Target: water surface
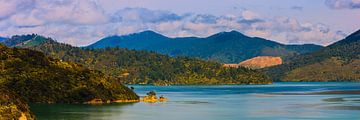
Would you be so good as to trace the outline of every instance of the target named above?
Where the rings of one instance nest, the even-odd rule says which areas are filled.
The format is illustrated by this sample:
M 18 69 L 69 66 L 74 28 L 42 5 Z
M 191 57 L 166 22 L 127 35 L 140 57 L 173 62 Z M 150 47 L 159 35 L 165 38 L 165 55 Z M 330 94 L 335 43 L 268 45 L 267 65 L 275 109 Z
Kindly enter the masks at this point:
M 94 105 L 82 105 L 54 104 L 50 105 L 42 104 L 35 104 L 31 105 L 31 109 L 39 120 L 119 120 L 196 120 L 237 120 L 244 119 L 273 120 L 306 119 L 347 120 L 355 120 L 360 119 L 360 95 L 356 94 L 302 94 L 305 93 L 316 93 L 325 91 L 360 90 L 360 83 L 343 83 L 339 82 L 325 83 L 294 83 L 289 82 L 285 83 L 276 83 L 272 85 L 233 85 L 211 86 L 151 86 L 131 85 L 139 95 L 144 96 L 147 92 L 152 90 L 156 91 L 159 95 L 163 95 L 170 100 L 164 103 L 132 103 L 116 104 Z

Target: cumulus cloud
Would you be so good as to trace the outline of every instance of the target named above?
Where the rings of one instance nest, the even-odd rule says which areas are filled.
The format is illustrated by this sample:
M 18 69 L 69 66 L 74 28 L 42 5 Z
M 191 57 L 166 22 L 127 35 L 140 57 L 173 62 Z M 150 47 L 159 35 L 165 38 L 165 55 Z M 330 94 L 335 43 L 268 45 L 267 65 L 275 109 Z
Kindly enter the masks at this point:
M 326 5 L 331 8 L 334 9 L 360 9 L 360 0 L 326 0 L 325 2 L 325 6 Z
M 17 34 L 28 34 L 35 33 L 55 38 L 59 41 L 68 43 L 79 46 L 91 44 L 104 37 L 112 35 L 121 35 L 148 30 L 154 30 L 168 36 L 173 37 L 197 36 L 204 37 L 220 32 L 225 31 L 236 30 L 248 35 L 266 38 L 279 42 L 287 44 L 297 44 L 312 43 L 316 44 L 327 45 L 341 39 L 345 36 L 344 32 L 331 30 L 328 26 L 318 23 L 301 22 L 296 19 L 285 17 L 281 17 L 267 18 L 253 11 L 245 9 L 241 9 L 237 14 L 219 15 L 190 13 L 178 14 L 169 11 L 159 10 L 152 10 L 144 8 L 124 8 L 113 11 L 105 11 L 96 1 L 88 0 L 14 0 L 10 1 L 0 0 L 0 30 L 0 36 L 8 37 Z

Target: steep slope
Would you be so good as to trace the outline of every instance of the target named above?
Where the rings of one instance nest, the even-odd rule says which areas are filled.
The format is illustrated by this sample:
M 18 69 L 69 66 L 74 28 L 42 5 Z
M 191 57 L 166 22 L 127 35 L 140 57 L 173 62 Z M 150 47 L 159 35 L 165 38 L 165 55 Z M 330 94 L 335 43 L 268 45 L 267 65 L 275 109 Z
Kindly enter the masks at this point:
M 80 103 L 92 100 L 93 99 L 100 99 L 104 101 L 121 100 L 139 100 L 138 96 L 133 91 L 121 84 L 119 80 L 107 77 L 102 73 L 98 71 L 90 70 L 80 65 L 70 62 L 63 62 L 59 60 L 47 57 L 43 53 L 36 51 L 26 49 L 12 48 L 8 48 L 0 44 L 0 58 L 1 62 L 0 67 L 0 88 L 2 88 L 13 92 L 22 97 L 28 102 L 43 103 Z
M 31 49 L 43 52 L 47 55 L 67 61 L 72 61 L 86 66 L 92 69 L 96 69 L 114 77 L 121 79 L 124 83 L 131 84 L 153 84 L 160 85 L 183 84 L 267 84 L 272 83 L 270 79 L 262 73 L 257 71 L 244 68 L 224 68 L 221 64 L 213 62 L 208 62 L 196 59 L 183 57 L 171 57 L 164 55 L 160 55 L 152 52 L 128 50 L 120 48 L 92 49 L 74 47 L 66 44 L 59 43 L 47 38 L 47 42 L 29 48 Z
M 281 57 L 290 56 L 311 52 L 323 47 L 316 45 L 285 45 L 271 41 L 262 38 L 254 37 L 249 37 L 242 34 L 236 31 L 227 32 L 223 32 L 204 38 L 191 37 L 177 38 L 170 38 L 154 32 L 152 31 L 145 31 L 143 32 L 121 36 L 113 36 L 105 38 L 93 44 L 88 46 L 88 48 L 95 48 L 118 47 L 140 50 L 146 50 L 168 55 L 173 56 L 184 56 L 200 58 L 206 60 L 210 60 L 219 62 L 224 63 L 238 63 L 244 60 L 252 58 L 258 56 L 283 56 Z
M 288 62 L 282 65 L 267 69 L 265 71 L 276 80 L 287 81 L 360 81 L 360 30 L 342 40 L 326 47 L 318 51 L 311 53 L 297 56 L 290 58 Z

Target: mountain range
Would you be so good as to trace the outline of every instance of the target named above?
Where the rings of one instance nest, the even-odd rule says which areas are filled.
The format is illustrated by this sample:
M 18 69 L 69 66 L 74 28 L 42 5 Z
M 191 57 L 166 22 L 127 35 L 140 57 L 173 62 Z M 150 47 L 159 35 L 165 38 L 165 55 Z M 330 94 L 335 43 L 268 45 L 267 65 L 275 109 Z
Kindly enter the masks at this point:
M 342 40 L 339 41 L 326 47 L 314 52 L 296 56 L 292 57 L 285 63 L 281 65 L 265 69 L 268 74 L 277 81 L 360 81 L 360 29 Z
M 194 37 L 186 37 L 170 38 L 160 34 L 153 31 L 143 31 L 143 32 L 120 36 L 112 36 L 104 38 L 95 43 L 92 44 L 86 47 L 96 49 L 98 48 L 117 47 L 130 49 L 141 50 L 153 51 L 162 54 L 173 56 L 183 56 L 199 58 L 204 60 L 208 60 L 223 63 L 239 63 L 244 60 L 259 56 L 267 56 L 286 57 L 312 52 L 318 50 L 322 48 L 322 46 L 310 44 L 300 45 L 286 45 L 282 44 L 272 41 L 257 37 L 250 37 L 240 33 L 236 31 L 225 32 L 221 32 L 204 38 Z
M 76 47 L 66 44 L 56 42 L 55 40 L 38 35 L 33 34 L 31 35 L 17 35 L 10 38 L 3 42 L 6 46 L 13 47 L 30 49 L 42 52 L 48 56 L 66 61 L 74 62 L 85 66 L 88 68 L 102 71 L 104 73 L 113 77 L 121 79 L 122 82 L 128 84 L 153 84 L 157 85 L 190 84 L 268 84 L 272 83 L 271 79 L 261 72 L 242 67 L 234 68 L 230 68 L 224 67 L 219 63 L 201 60 L 195 58 L 181 57 L 172 57 L 165 55 L 161 55 L 153 52 L 129 50 L 122 48 L 115 48 L 93 49 Z
M 220 61 L 235 61 L 244 59 L 248 57 L 262 55 L 265 53 L 273 53 L 282 57 L 281 65 L 260 69 L 276 81 L 360 81 L 360 30 L 339 41 L 326 47 L 314 45 L 284 45 L 271 41 L 260 38 L 247 37 L 236 31 L 218 33 L 212 36 L 205 38 L 197 38 L 193 37 L 185 38 L 169 38 L 156 33 L 152 31 L 146 31 L 139 33 L 122 36 L 116 36 L 105 38 L 90 46 L 81 48 L 59 43 L 51 39 L 36 35 L 29 35 L 15 36 L 2 42 L 7 46 L 16 47 L 27 48 L 43 52 L 47 55 L 64 60 L 76 62 L 90 68 L 99 70 L 112 76 L 119 77 L 123 77 L 125 83 L 134 84 L 138 83 L 147 84 L 203 84 L 207 83 L 214 84 L 252 84 L 257 83 L 262 84 L 270 81 L 258 70 L 251 70 L 241 67 L 237 63 L 235 67 L 222 67 L 223 65 L 212 61 L 213 59 L 207 58 L 208 53 L 220 53 L 212 56 Z M 181 57 L 188 55 L 172 54 L 173 58 L 166 55 L 159 55 L 156 49 L 165 52 L 168 50 L 180 50 L 177 48 L 181 48 L 179 53 L 186 51 L 191 55 L 187 57 Z M 230 56 L 224 58 L 235 58 L 233 59 L 224 59 L 218 56 L 219 54 Z M 208 59 L 208 62 L 196 58 Z M 245 53 L 248 55 L 240 54 L 234 53 Z M 243 76 L 240 79 L 237 74 Z M 226 48 L 224 43 L 229 44 Z M 170 45 L 177 43 L 174 47 Z M 123 47 L 128 46 L 124 49 L 118 47 Z M 239 51 L 234 50 L 237 47 Z M 149 51 L 141 51 L 149 49 Z M 148 52 L 152 50 L 156 52 Z M 229 71 L 237 71 L 232 73 Z M 240 58 L 235 60 L 238 56 Z M 220 50 L 216 52 L 213 51 Z

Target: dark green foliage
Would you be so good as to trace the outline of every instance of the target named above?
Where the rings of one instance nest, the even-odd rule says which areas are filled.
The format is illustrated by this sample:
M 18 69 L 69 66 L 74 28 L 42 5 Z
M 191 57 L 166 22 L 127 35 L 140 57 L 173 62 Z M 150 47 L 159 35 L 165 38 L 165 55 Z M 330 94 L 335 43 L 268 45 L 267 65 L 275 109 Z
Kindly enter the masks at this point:
M 89 68 L 99 70 L 107 74 L 117 78 L 122 79 L 125 84 L 154 84 L 159 85 L 182 84 L 268 84 L 272 81 L 266 76 L 260 72 L 241 67 L 239 68 L 227 68 L 218 63 L 212 62 L 207 62 L 196 59 L 184 57 L 177 57 L 175 58 L 164 55 L 160 55 L 152 52 L 130 50 L 119 48 L 92 49 L 73 47 L 66 44 L 60 44 L 48 38 L 48 41 L 39 45 L 31 47 L 31 49 L 43 52 L 47 55 L 67 61 L 72 61 L 83 65 Z
M 155 91 L 151 91 L 147 93 L 147 96 L 156 96 L 156 92 Z
M 304 74 L 305 77 L 307 73 L 299 72 L 297 71 L 302 71 L 307 70 L 308 72 L 314 70 L 318 70 L 318 68 L 311 68 L 311 67 L 323 65 L 323 69 L 330 66 L 334 68 L 326 68 L 333 72 L 337 70 L 342 70 L 340 71 L 348 70 L 354 72 L 349 72 L 341 77 L 339 75 L 338 77 L 334 76 L 330 79 L 325 79 L 325 76 L 320 76 L 321 74 L 328 75 L 324 73 L 318 73 L 321 71 L 313 71 L 312 74 L 318 74 L 317 77 L 312 78 L 312 81 L 325 81 L 323 80 L 332 81 L 339 81 L 343 80 L 348 81 L 359 81 L 360 78 L 357 78 L 359 72 L 357 73 L 360 69 L 355 63 L 358 63 L 360 56 L 360 30 L 359 30 L 348 37 L 340 41 L 335 43 L 315 52 L 302 55 L 295 56 L 287 59 L 285 64 L 266 69 L 267 73 L 276 80 L 290 80 L 294 79 L 295 80 L 300 78 L 294 77 L 294 73 L 299 74 Z M 335 65 L 335 63 L 339 63 L 339 65 Z M 332 75 L 336 75 L 336 73 L 332 73 Z M 325 70 L 321 72 L 326 72 Z M 292 71 L 292 75 L 290 74 Z
M 50 103 L 81 103 L 96 98 L 104 100 L 114 100 L 118 99 L 125 100 L 135 100 L 139 98 L 132 90 L 122 85 L 118 79 L 107 77 L 102 73 L 98 71 L 88 69 L 80 65 L 70 62 L 63 62 L 60 60 L 54 59 L 47 57 L 41 52 L 31 50 L 16 48 L 8 48 L 0 44 L 0 85 L 1 87 L 14 92 L 23 97 L 29 102 Z
M 34 120 L 34 115 L 30 112 L 29 107 L 23 99 L 15 93 L 9 91 L 4 89 L 5 88 L 0 88 L 0 120 L 16 120 L 20 118 L 20 117 L 27 118 L 27 120 Z
M 168 55 L 173 56 L 183 56 L 199 58 L 204 60 L 208 60 L 215 61 L 223 63 L 239 63 L 244 60 L 259 56 L 279 56 L 284 57 L 311 52 L 322 48 L 322 46 L 314 45 L 285 45 L 275 42 L 264 39 L 263 38 L 251 37 L 246 36 L 236 31 L 227 32 L 223 32 L 204 38 L 191 37 L 179 38 L 169 38 L 159 34 L 152 31 L 143 31 L 145 32 L 138 33 L 122 36 L 113 36 L 105 38 L 87 47 L 90 48 L 95 48 L 118 47 L 139 50 L 146 50 Z

